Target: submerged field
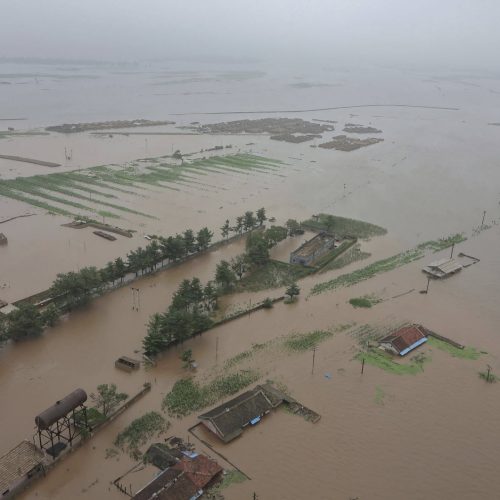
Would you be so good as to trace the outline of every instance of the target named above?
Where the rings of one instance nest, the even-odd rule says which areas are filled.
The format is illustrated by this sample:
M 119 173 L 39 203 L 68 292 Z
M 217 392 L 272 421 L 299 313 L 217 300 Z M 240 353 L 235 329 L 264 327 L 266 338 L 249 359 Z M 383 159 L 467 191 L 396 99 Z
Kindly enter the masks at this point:
M 178 190 L 184 185 L 203 186 L 207 184 L 206 176 L 212 173 L 228 175 L 255 173 L 266 174 L 278 170 L 283 166 L 282 162 L 259 156 L 248 154 L 234 154 L 189 160 L 176 161 L 169 157 L 143 159 L 124 165 L 112 165 L 98 166 L 75 171 L 32 176 L 0 181 L 0 196 L 17 200 L 48 211 L 50 213 L 73 217 L 83 216 L 94 217 L 100 216 L 115 219 L 119 219 L 131 214 L 146 218 L 154 218 L 154 215 L 135 209 L 134 198 L 147 196 L 152 189 Z

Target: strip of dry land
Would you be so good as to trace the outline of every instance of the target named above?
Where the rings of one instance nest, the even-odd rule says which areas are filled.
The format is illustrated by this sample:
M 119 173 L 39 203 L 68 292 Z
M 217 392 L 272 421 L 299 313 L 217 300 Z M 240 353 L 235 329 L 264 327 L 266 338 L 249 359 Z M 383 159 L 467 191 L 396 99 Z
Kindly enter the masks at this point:
M 21 162 L 34 164 L 42 166 L 51 167 L 57 167 L 62 166 L 58 163 L 50 162 L 46 161 L 29 158 L 19 156 L 11 155 L 0 155 L 0 158 L 9 160 Z
M 45 130 L 54 132 L 65 133 L 73 133 L 97 130 L 121 128 L 126 128 L 167 125 L 173 124 L 176 122 L 168 121 L 156 121 L 141 119 L 135 120 L 119 120 L 100 122 L 65 124 L 46 127 Z

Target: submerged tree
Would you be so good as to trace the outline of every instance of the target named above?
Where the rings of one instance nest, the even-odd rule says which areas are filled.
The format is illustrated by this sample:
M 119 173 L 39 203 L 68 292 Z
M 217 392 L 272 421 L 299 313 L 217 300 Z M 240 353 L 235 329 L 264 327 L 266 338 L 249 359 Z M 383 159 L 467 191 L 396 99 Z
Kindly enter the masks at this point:
M 118 257 L 115 261 L 114 264 L 116 279 L 120 279 L 121 283 L 123 280 L 126 275 L 126 265 L 122 258 Z
M 41 313 L 41 316 L 44 326 L 52 327 L 58 322 L 61 313 L 58 307 L 54 303 L 50 303 Z
M 292 302 L 296 299 L 294 298 L 300 294 L 300 289 L 297 285 L 296 283 L 292 283 L 286 290 L 285 294 L 289 296 L 290 301 Z
M 108 416 L 120 403 L 128 398 L 127 394 L 118 392 L 115 384 L 102 384 L 97 386 L 97 393 L 91 393 L 90 397 L 96 407 L 104 416 Z
M 208 248 L 211 242 L 213 236 L 213 232 L 212 232 L 206 227 L 205 227 L 198 231 L 196 238 L 197 249 L 200 251 Z
M 258 221 L 260 226 L 262 226 L 265 221 L 267 220 L 266 212 L 264 207 L 261 208 L 256 211 L 257 222 Z
M 230 222 L 227 218 L 224 224 L 221 228 L 221 236 L 227 240 L 230 232 L 231 230 Z
M 236 281 L 236 276 L 228 261 L 222 260 L 217 264 L 216 269 L 215 281 L 223 290 L 227 290 L 233 287 Z
M 247 270 L 248 266 L 248 260 L 245 254 L 240 254 L 232 259 L 230 263 L 231 268 L 238 277 L 239 280 L 241 280 L 243 275 L 244 275 Z
M 5 331 L 6 337 L 16 341 L 38 336 L 42 334 L 44 326 L 44 321 L 37 307 L 32 304 L 27 303 L 19 305 L 18 309 L 11 312 L 7 315 L 7 323 Z
M 181 354 L 180 358 L 183 363 L 184 363 L 183 368 L 188 369 L 186 368 L 191 368 L 194 361 L 192 354 L 192 349 L 187 349 Z
M 304 232 L 301 228 L 300 223 L 298 222 L 294 219 L 288 219 L 286 223 L 286 225 L 288 232 L 289 236 L 293 236 L 297 235 L 305 233 Z
M 244 224 L 244 229 L 247 231 L 253 229 L 256 224 L 256 220 L 253 211 L 246 211 L 244 217 L 243 226 Z
M 266 264 L 269 260 L 269 248 L 268 243 L 262 234 L 256 232 L 248 236 L 246 243 L 246 254 L 250 263 L 255 266 L 262 266 Z

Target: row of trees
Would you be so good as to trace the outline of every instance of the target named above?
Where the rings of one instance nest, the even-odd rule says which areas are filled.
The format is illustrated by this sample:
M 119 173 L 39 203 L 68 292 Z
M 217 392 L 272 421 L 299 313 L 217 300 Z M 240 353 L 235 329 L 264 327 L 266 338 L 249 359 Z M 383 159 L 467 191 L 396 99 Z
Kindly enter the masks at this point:
M 166 312 L 162 314 L 157 313 L 152 315 L 148 324 L 147 333 L 143 341 L 143 348 L 146 355 L 154 356 L 169 347 L 183 342 L 191 337 L 208 329 L 214 324 L 210 314 L 217 308 L 217 299 L 220 294 L 230 291 L 245 274 L 265 265 L 269 262 L 270 257 L 269 250 L 289 236 L 300 234 L 301 228 L 297 221 L 289 220 L 286 227 L 278 226 L 273 226 L 262 231 L 250 232 L 247 238 L 245 253 L 237 256 L 230 261 L 222 260 L 217 264 L 214 280 L 209 282 L 203 287 L 199 279 L 195 277 L 191 280 L 184 280 L 173 295 L 171 303 Z M 300 292 L 298 286 L 294 283 L 287 288 L 286 294 L 291 302 Z M 261 217 L 265 217 L 265 212 L 262 208 Z M 251 228 L 260 222 L 253 222 Z M 253 220 L 248 215 L 248 221 Z
M 174 236 L 154 238 L 145 248 L 141 247 L 129 253 L 125 260 L 120 257 L 107 263 L 104 268 L 86 267 L 78 271 L 58 274 L 49 291 L 49 295 L 55 299 L 55 303 L 51 304 L 42 311 L 30 304 L 21 305 L 19 309 L 7 315 L 0 315 L 0 342 L 11 339 L 18 340 L 40 335 L 47 326 L 53 326 L 64 311 L 69 311 L 87 304 L 93 296 L 101 294 L 109 285 L 114 285 L 119 279 L 122 283 L 128 273 L 142 274 L 154 271 L 158 265 L 164 265 L 165 261 L 174 262 L 193 254 L 207 249 L 212 241 L 213 233 L 205 226 L 196 233 L 190 229 Z M 216 307 L 217 290 L 213 283 L 209 283 L 200 291 L 203 299 L 196 304 L 201 306 L 188 311 L 177 307 L 177 302 L 186 298 L 185 290 L 181 289 L 174 297 L 176 303 L 173 307 L 176 313 L 163 320 L 163 324 L 175 322 L 185 325 L 186 321 L 181 316 L 191 315 L 192 325 L 184 330 L 196 332 L 205 321 L 206 312 Z M 221 231 L 226 239 L 232 231 L 241 234 L 263 224 L 267 220 L 265 209 L 261 208 L 255 214 L 249 210 L 242 216 L 237 218 L 235 227 L 231 227 L 228 219 Z M 202 286 L 195 279 L 191 292 L 193 293 Z M 186 334 L 180 333 L 179 338 Z M 179 310 L 183 314 L 176 314 Z
M 226 239 L 230 236 L 231 232 L 242 235 L 245 232 L 250 231 L 257 226 L 262 226 L 267 219 L 265 208 L 263 207 L 256 211 L 255 215 L 253 211 L 246 211 L 244 215 L 236 217 L 235 226 L 232 226 L 229 219 L 227 219 L 221 229 L 221 236 Z
M 46 327 L 55 325 L 59 318 L 60 312 L 54 304 L 51 304 L 42 312 L 35 306 L 31 304 L 21 304 L 18 309 L 11 312 L 7 315 L 0 314 L 0 341 L 12 340 L 16 341 L 40 336 Z
M 148 324 L 147 333 L 143 341 L 143 348 L 146 355 L 153 356 L 173 345 L 180 343 L 195 335 L 204 331 L 212 326 L 213 322 L 209 314 L 216 309 L 218 293 L 213 283 L 209 281 L 204 287 L 196 276 L 191 280 L 184 280 L 174 294 L 170 306 L 164 314 L 156 313 L 152 315 Z

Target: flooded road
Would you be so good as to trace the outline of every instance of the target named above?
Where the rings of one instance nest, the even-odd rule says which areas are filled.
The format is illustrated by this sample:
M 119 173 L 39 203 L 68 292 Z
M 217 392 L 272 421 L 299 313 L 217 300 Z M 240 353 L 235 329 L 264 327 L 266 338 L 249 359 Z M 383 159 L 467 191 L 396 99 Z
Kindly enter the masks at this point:
M 25 493 L 22 499 L 124 499 L 110 482 L 132 466 L 130 457 L 104 458 L 120 429 L 147 411 L 160 411 L 161 399 L 185 373 L 178 355 L 190 347 L 199 366 L 196 378 L 207 379 L 217 365 L 258 343 L 273 341 L 293 332 L 304 332 L 346 324 L 391 325 L 410 320 L 485 353 L 477 360 L 459 359 L 428 345 L 422 348 L 429 360 L 418 375 L 395 375 L 368 364 L 362 377 L 359 361 L 353 359 L 360 347 L 347 330 L 318 345 L 314 375 L 311 371 L 312 352 L 293 354 L 273 347 L 252 358 L 248 366 L 259 370 L 262 382 L 268 378 L 286 385 L 294 397 L 323 416 L 315 426 L 280 409 L 227 446 L 204 433 L 205 438 L 253 479 L 225 490 L 227 499 L 260 498 L 394 500 L 444 500 L 489 498 L 500 486 L 496 465 L 500 459 L 500 445 L 496 431 L 500 407 L 497 384 L 485 384 L 477 375 L 488 363 L 500 375 L 499 321 L 500 225 L 473 235 L 485 210 L 488 224 L 499 219 L 498 128 L 488 126 L 499 106 L 487 87 L 465 88 L 452 81 L 447 84 L 444 98 L 427 82 L 404 77 L 384 87 L 381 82 L 353 84 L 345 74 L 338 89 L 283 90 L 284 76 L 245 83 L 219 100 L 220 109 L 235 109 L 237 89 L 241 102 L 290 107 L 299 96 L 312 107 L 329 99 L 386 102 L 397 87 L 401 101 L 413 94 L 424 101 L 459 107 L 459 111 L 408 109 L 356 109 L 304 114 L 303 118 L 338 120 L 337 131 L 347 122 L 371 124 L 383 130 L 383 143 L 350 153 L 314 148 L 318 141 L 298 145 L 274 142 L 263 136 L 228 138 L 223 141 L 287 163 L 274 173 L 210 173 L 203 177 L 204 185 L 181 185 L 179 191 L 152 189 L 143 196 L 122 196 L 120 202 L 159 217 L 151 220 L 128 214 L 117 225 L 137 230 L 132 239 L 120 238 L 113 244 L 95 237 L 90 230 L 74 230 L 59 226 L 68 219 L 50 215 L 22 203 L 0 198 L 0 220 L 31 211 L 37 215 L 0 224 L 0 230 L 9 237 L 9 245 L 0 249 L 0 299 L 15 300 L 48 287 L 58 272 L 98 265 L 145 244 L 144 233 L 169 234 L 207 225 L 218 237 L 224 220 L 263 206 L 279 223 L 323 212 L 365 220 L 387 227 L 389 235 L 362 243 L 362 250 L 373 254 L 369 259 L 300 281 L 301 294 L 296 305 L 278 304 L 210 331 L 161 356 L 156 366 L 129 375 L 113 368 L 117 356 L 139 357 L 149 315 L 165 310 L 180 280 L 197 276 L 204 282 L 213 277 L 217 262 L 243 252 L 243 241 L 193 259 L 185 264 L 137 281 L 141 299 L 140 311 L 133 311 L 130 287 L 115 290 L 68 317 L 38 339 L 0 348 L 0 396 L 5 403 L 0 414 L 1 454 L 32 433 L 35 415 L 78 386 L 90 393 L 101 383 L 116 383 L 120 389 L 132 395 L 148 380 L 153 390 Z M 83 134 L 71 137 L 49 135 L 0 140 L 1 152 L 58 161 L 66 144 L 72 144 L 78 166 L 125 162 L 146 156 L 170 154 L 173 146 L 193 152 L 217 144 L 217 136 L 147 136 L 140 136 L 97 138 Z M 418 293 L 428 282 L 420 269 L 425 263 L 449 255 L 449 249 L 350 287 L 309 297 L 311 286 L 426 241 L 463 231 L 469 238 L 455 249 L 482 260 L 444 282 L 432 281 L 427 296 Z M 277 290 L 233 295 L 222 300 L 225 306 L 245 305 L 283 292 Z M 172 107 L 164 106 L 165 114 L 193 110 L 202 112 L 201 97 L 192 95 Z M 347 300 L 371 293 L 384 300 L 371 309 L 352 309 Z M 188 438 L 187 429 L 196 422 L 196 414 L 180 420 L 173 419 L 168 434 Z M 274 257 L 284 260 L 302 238 L 295 238 L 276 250 Z M 23 174 L 21 165 L 0 164 L 2 179 Z M 59 115 L 29 119 L 32 127 L 52 123 Z M 64 121 L 96 120 L 75 112 Z M 42 167 L 29 166 L 25 172 L 41 173 Z M 181 118 L 187 122 L 203 118 L 195 115 Z M 147 107 L 141 117 L 153 117 Z

